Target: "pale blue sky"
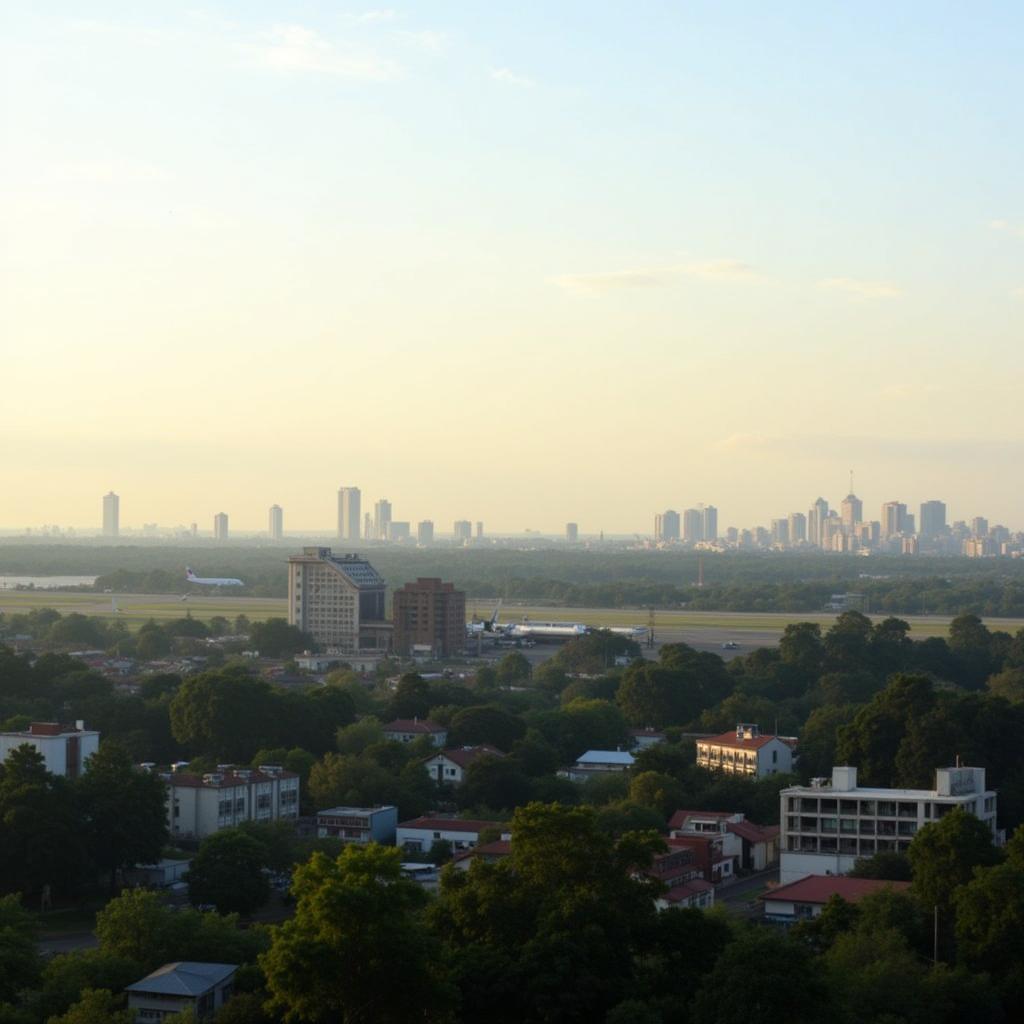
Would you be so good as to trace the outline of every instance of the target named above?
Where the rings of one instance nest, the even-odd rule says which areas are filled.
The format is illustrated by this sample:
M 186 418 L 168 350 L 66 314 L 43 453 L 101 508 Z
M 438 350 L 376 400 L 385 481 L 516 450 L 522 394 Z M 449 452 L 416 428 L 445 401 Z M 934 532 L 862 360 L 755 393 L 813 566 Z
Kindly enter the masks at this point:
M 1021 528 L 1023 429 L 1017 409 L 1024 379 L 1024 172 L 1019 110 L 1023 11 L 1015 4 L 412 3 L 376 8 L 320 3 L 239 3 L 170 10 L 164 3 L 28 4 L 2 14 L 3 376 L 0 436 L 11 484 L 0 525 L 95 521 L 101 492 L 120 490 L 128 523 L 205 521 L 223 507 L 240 527 L 260 528 L 271 501 L 284 505 L 289 528 L 330 524 L 334 489 L 346 482 L 394 500 L 396 518 L 482 518 L 496 529 L 551 528 L 576 518 L 586 531 L 646 529 L 657 508 L 717 503 L 723 524 L 745 525 L 843 495 L 850 465 L 869 511 L 885 500 L 945 497 L 955 517 L 984 513 Z

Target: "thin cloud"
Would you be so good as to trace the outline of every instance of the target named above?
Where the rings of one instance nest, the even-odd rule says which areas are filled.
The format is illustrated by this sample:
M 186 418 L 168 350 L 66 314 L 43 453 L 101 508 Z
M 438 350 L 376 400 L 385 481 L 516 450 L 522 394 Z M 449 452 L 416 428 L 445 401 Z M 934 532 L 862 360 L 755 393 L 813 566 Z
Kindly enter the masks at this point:
M 161 167 L 143 162 L 116 158 L 73 162 L 55 165 L 52 169 L 49 176 L 52 180 L 64 183 L 79 182 L 93 184 L 109 184 L 118 185 L 168 181 L 170 177 L 169 173 Z
M 366 24 L 394 21 L 398 14 L 392 9 L 379 9 L 377 10 L 368 10 L 356 16 L 355 20 L 357 23 Z
M 497 68 L 490 71 L 490 76 L 492 80 L 520 88 L 534 88 L 535 82 L 530 78 L 516 73 L 507 68 Z
M 355 51 L 340 48 L 314 31 L 298 25 L 280 25 L 263 34 L 261 42 L 245 48 L 256 66 L 285 73 L 319 74 L 373 81 L 386 81 L 395 78 L 399 72 L 398 66 L 392 61 L 370 51 Z
M 1024 237 L 1024 224 L 1015 223 L 1004 220 L 993 220 L 988 223 L 991 230 L 1012 235 L 1016 237 Z
M 891 283 L 875 281 L 868 281 L 845 277 L 824 279 L 818 283 L 820 288 L 839 291 L 865 298 L 891 298 L 901 295 L 901 289 Z
M 561 275 L 551 279 L 551 283 L 568 290 L 596 293 L 615 290 L 667 286 L 687 277 L 710 281 L 756 281 L 760 276 L 752 266 L 737 260 L 721 259 L 660 267 L 607 272 Z

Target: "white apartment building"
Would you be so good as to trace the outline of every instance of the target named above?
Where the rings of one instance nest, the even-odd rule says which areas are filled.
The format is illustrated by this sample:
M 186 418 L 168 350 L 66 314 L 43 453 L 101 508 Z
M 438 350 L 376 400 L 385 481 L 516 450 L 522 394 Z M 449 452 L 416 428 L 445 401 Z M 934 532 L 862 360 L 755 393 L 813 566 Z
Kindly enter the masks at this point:
M 267 822 L 278 820 L 296 820 L 299 812 L 299 776 L 276 765 L 261 765 L 258 770 L 221 765 L 216 772 L 200 775 L 187 772 L 187 765 L 177 765 L 173 771 L 160 773 L 167 786 L 167 807 L 168 827 L 172 837 L 201 839 L 221 829 L 236 826 L 246 821 Z
M 791 772 L 793 767 L 795 739 L 791 737 L 783 737 L 762 734 L 757 724 L 739 723 L 735 730 L 716 736 L 699 739 L 696 744 L 696 762 L 698 766 L 711 770 L 734 774 L 750 775 L 759 778 L 774 774 Z
M 490 829 L 503 829 L 502 823 L 492 821 L 435 817 L 421 817 L 398 824 L 394 844 L 410 852 L 424 853 L 429 852 L 434 843 L 440 841 L 448 841 L 454 851 L 463 851 L 478 845 L 480 832 Z M 508 838 L 508 832 L 502 832 L 502 838 Z
M 958 806 L 986 822 L 997 842 L 1002 839 L 996 828 L 996 792 L 986 789 L 984 768 L 956 767 L 937 769 L 935 789 L 925 790 L 858 787 L 856 767 L 833 767 L 832 779 L 815 779 L 810 786 L 791 786 L 780 792 L 781 852 L 780 882 L 784 885 L 809 875 L 839 875 L 849 873 L 858 857 L 869 857 L 880 852 L 905 852 L 917 831 L 926 824 L 939 819 Z
M 87 730 L 83 721 L 78 719 L 73 726 L 46 722 L 32 722 L 27 730 L 0 733 L 0 762 L 6 759 L 11 751 L 22 745 L 31 746 L 44 757 L 47 772 L 73 779 L 84 773 L 86 760 L 99 750 L 100 732 Z

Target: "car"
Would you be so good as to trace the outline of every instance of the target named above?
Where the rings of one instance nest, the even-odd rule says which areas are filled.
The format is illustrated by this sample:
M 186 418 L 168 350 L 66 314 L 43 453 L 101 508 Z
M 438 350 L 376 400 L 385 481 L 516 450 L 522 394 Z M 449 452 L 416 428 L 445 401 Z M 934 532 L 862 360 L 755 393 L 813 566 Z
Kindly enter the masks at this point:
M 739 644 L 733 641 L 729 641 L 721 643 L 721 650 L 735 650 L 739 649 Z

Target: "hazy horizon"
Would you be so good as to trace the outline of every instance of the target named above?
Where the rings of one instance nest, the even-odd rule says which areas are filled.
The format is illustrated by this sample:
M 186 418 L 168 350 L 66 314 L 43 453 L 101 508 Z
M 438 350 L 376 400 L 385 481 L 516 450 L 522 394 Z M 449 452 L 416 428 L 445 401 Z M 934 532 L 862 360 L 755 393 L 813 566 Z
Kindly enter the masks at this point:
M 283 505 L 286 528 L 332 529 L 338 486 L 360 486 L 365 511 L 387 496 L 398 520 L 482 520 L 488 533 L 557 532 L 570 520 L 585 534 L 651 532 L 655 512 L 714 503 L 721 531 L 807 510 L 819 494 L 838 507 L 853 467 L 867 520 L 887 501 L 945 500 L 951 521 L 979 515 L 1022 529 L 1024 429 L 1017 406 L 1024 382 L 1024 233 L 1024 143 L 1015 129 L 1024 78 L 1018 52 L 1024 15 L 1017 5 L 675 5 L 407 3 L 394 8 L 222 3 L 180 12 L 134 2 L 54 3 L 4 11 L 0 314 L 2 365 L 0 527 L 99 526 L 102 494 L 119 493 L 122 525 L 200 523 L 225 510 L 235 531 L 263 531 L 270 504 Z

